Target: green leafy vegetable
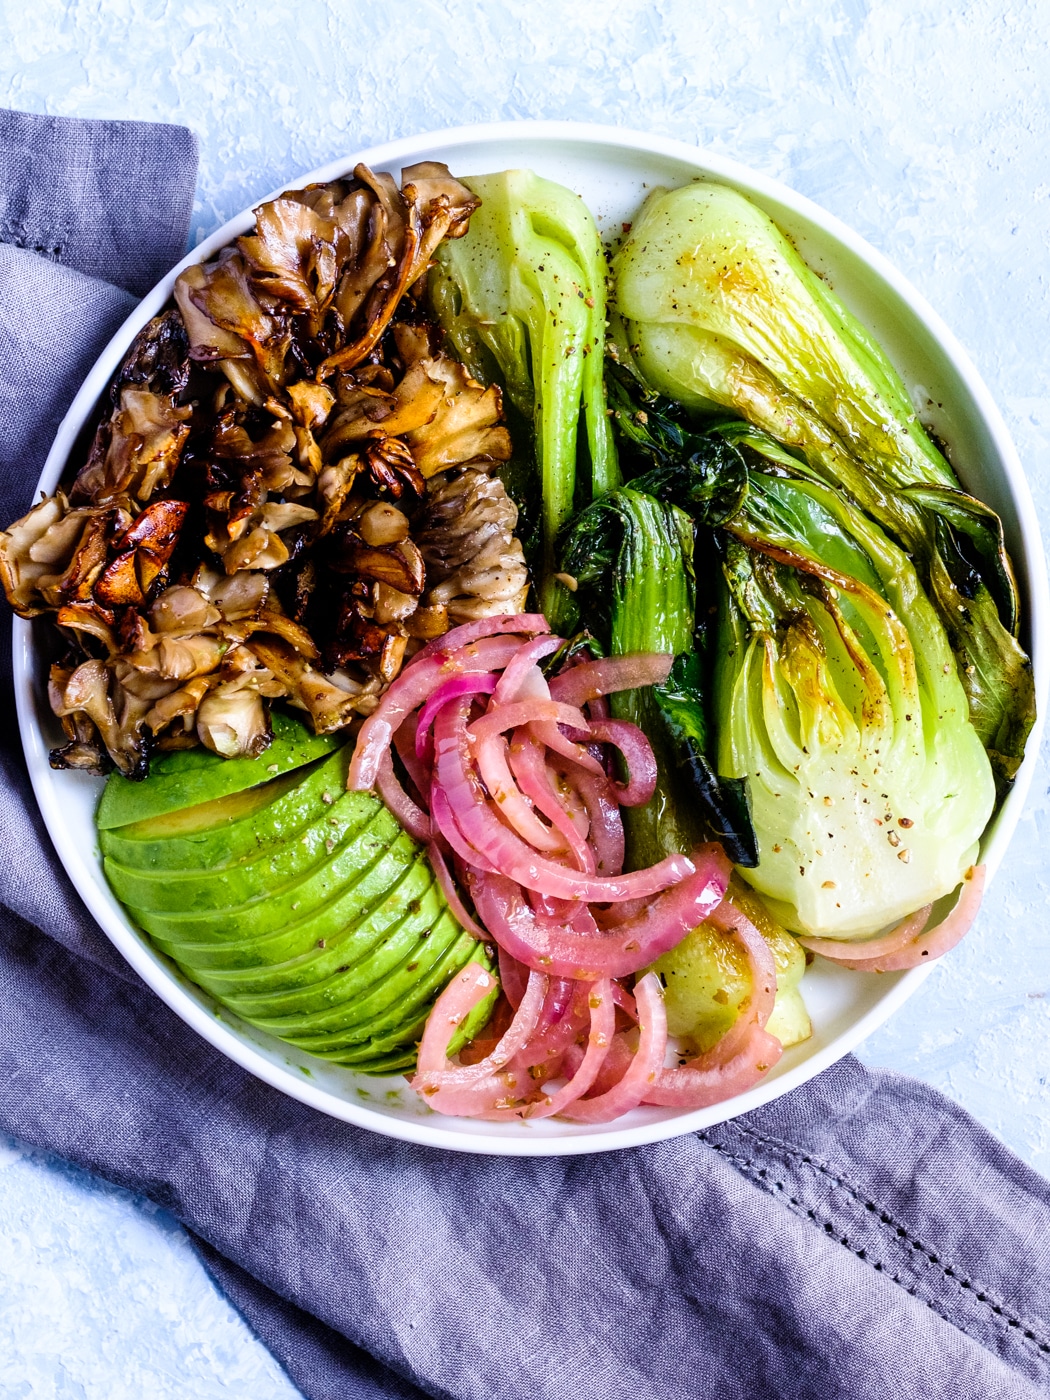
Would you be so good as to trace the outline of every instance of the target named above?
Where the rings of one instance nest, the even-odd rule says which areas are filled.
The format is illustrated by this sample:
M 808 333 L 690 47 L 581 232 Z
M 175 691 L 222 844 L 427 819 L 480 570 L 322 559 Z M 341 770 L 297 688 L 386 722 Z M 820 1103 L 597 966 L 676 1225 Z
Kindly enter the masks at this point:
M 681 509 L 626 486 L 591 505 L 575 519 L 563 543 L 562 566 L 578 580 L 586 618 L 614 655 L 663 650 L 679 657 L 666 684 L 611 696 L 613 715 L 639 724 L 652 743 L 659 767 L 658 790 L 648 805 L 624 811 L 630 865 L 640 868 L 674 852 L 688 851 L 707 836 L 722 840 L 730 856 L 740 864 L 754 864 L 756 853 L 744 782 L 721 783 L 709 760 L 709 730 L 704 710 L 702 667 L 694 649 L 695 599 L 692 522 Z
M 761 861 L 746 877 L 765 897 L 774 915 L 790 929 L 843 938 L 866 936 L 954 890 L 977 854 L 977 846 L 996 799 L 990 764 L 974 728 L 944 629 L 905 553 L 856 507 L 821 484 L 752 472 L 744 508 L 729 524 L 715 686 L 719 773 L 748 779 Z
M 706 687 L 716 744 L 698 735 L 705 752 L 713 753 L 723 794 L 745 779 L 760 861 L 744 874 L 788 928 L 840 937 L 863 936 L 953 890 L 970 862 L 995 800 L 989 763 L 972 725 L 946 634 L 906 555 L 844 495 L 812 479 L 808 467 L 766 434 L 746 423 L 722 421 L 701 432 L 678 421 L 676 408 L 620 375 L 614 395 L 619 429 L 630 423 L 625 464 L 646 468 L 631 479 L 631 490 L 680 504 L 696 518 L 720 587 L 719 621 L 713 641 L 714 685 Z M 701 663 L 678 661 L 669 683 L 686 692 Z
M 974 725 L 1003 783 L 1016 774 L 1036 712 L 1031 664 L 1017 640 L 1017 591 L 995 512 L 961 491 L 951 469 L 919 423 L 900 378 L 870 334 L 811 270 L 767 216 L 737 192 L 717 184 L 698 183 L 650 197 L 619 254 L 614 275 L 622 343 L 648 385 L 695 410 L 731 409 L 789 451 L 796 469 L 843 490 L 910 554 L 951 641 Z
M 701 658 L 695 652 L 677 656 L 667 682 L 653 688 L 653 695 L 677 775 L 677 790 L 691 795 L 698 801 L 710 836 L 721 842 L 729 858 L 742 867 L 749 868 L 758 865 L 759 856 L 747 779 L 718 777 L 708 757 L 713 748 L 713 740 L 706 714 L 707 692 Z
M 730 437 L 698 432 L 683 422 L 679 406 L 650 392 L 626 372 L 610 362 L 609 371 L 610 398 L 613 420 L 626 448 L 624 454 L 635 489 L 676 504 L 702 524 L 717 525 L 738 511 L 747 489 L 747 466 Z
M 463 181 L 482 201 L 464 238 L 442 242 L 430 287 L 433 304 L 457 354 L 476 378 L 487 383 L 499 378 L 516 412 L 534 425 L 536 454 L 542 485 L 539 599 L 552 624 L 560 626 L 567 611 L 567 591 L 554 577 L 555 538 L 573 511 L 574 501 L 604 494 L 620 483 L 616 455 L 606 413 L 602 373 L 605 326 L 605 260 L 597 229 L 583 201 L 572 192 L 529 171 L 508 171 Z M 577 427 L 582 405 L 591 480 L 577 483 Z

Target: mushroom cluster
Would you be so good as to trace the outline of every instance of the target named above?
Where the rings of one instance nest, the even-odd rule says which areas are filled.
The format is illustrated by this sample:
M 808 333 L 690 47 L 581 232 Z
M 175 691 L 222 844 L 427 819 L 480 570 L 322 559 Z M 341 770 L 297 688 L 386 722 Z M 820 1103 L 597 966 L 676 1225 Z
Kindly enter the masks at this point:
M 50 677 L 50 700 L 67 740 L 51 754 L 53 766 L 144 776 L 152 750 L 203 745 L 225 756 L 260 753 L 270 741 L 268 701 L 279 697 L 306 712 L 317 733 L 340 729 L 372 710 L 412 649 L 463 621 L 522 609 L 529 583 L 512 503 L 494 469 L 512 454 L 498 386 L 482 387 L 446 352 L 424 306 L 424 276 L 437 243 L 464 234 L 478 200 L 441 165 L 430 161 L 402 171 L 402 184 L 359 165 L 350 178 L 287 193 L 257 209 L 255 230 L 179 276 L 172 306 L 142 329 L 116 376 L 89 452 L 70 488 L 46 498 L 0 536 L 0 583 L 21 617 L 53 616 L 62 643 Z

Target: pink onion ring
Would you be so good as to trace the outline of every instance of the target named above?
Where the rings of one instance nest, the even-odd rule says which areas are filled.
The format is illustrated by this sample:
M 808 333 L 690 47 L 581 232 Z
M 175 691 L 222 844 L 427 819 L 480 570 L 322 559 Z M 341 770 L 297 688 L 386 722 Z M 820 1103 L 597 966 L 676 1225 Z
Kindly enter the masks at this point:
M 497 944 L 499 975 L 504 994 L 513 1009 L 517 1009 L 523 997 L 529 975 L 529 971 L 508 952 Z
M 555 1093 L 527 1106 L 521 1115 L 526 1118 L 540 1118 L 553 1116 L 564 1111 L 592 1088 L 612 1044 L 615 1027 L 615 1006 L 612 995 L 612 985 L 607 979 L 595 983 L 589 990 L 588 1003 L 590 1014 L 590 1028 L 585 1052 L 579 1065 L 564 1086 Z
M 598 872 L 595 856 L 587 841 L 589 823 L 581 800 L 577 820 L 559 798 L 555 789 L 553 776 L 547 767 L 543 747 L 526 728 L 514 732 L 509 749 L 509 761 L 512 772 L 522 792 L 563 836 L 577 868 L 585 874 L 594 875 Z
M 739 909 L 726 899 L 707 921 L 734 936 L 746 953 L 752 980 L 749 1002 L 740 1011 L 733 1025 L 712 1049 L 678 1068 L 664 1068 L 645 1094 L 645 1102 L 686 1109 L 697 1109 L 721 1102 L 749 1090 L 776 1063 L 782 1053 L 781 1043 L 764 1030 L 776 996 L 776 969 L 771 950 L 761 934 Z
M 498 869 L 471 846 L 463 836 L 455 822 L 451 807 L 445 794 L 440 787 L 434 784 L 431 789 L 430 803 L 433 826 L 441 834 L 458 858 L 469 868 L 476 868 L 498 874 Z
M 619 804 L 626 807 L 642 806 L 649 802 L 655 793 L 658 775 L 656 760 L 649 740 L 638 726 L 628 721 L 604 720 L 590 723 L 590 731 L 593 738 L 618 748 L 622 754 L 628 770 L 628 783 L 616 785 L 616 794 Z
M 520 883 L 501 874 L 472 872 L 468 879 L 478 916 L 496 942 L 528 967 L 557 976 L 593 981 L 605 977 L 620 977 L 634 973 L 680 942 L 687 932 L 705 920 L 723 897 L 728 879 L 728 862 L 701 848 L 696 854 L 696 871 L 657 896 L 636 917 L 600 929 L 586 903 L 575 904 L 575 916 L 543 917 L 526 902 Z
M 897 951 L 919 936 L 925 928 L 933 906 L 929 903 L 907 917 L 886 934 L 876 938 L 854 943 L 840 940 L 802 935 L 796 935 L 797 940 L 805 947 L 843 965 L 871 961 L 873 957 Z
M 478 737 L 474 757 L 476 765 L 490 798 L 496 805 L 500 815 L 516 833 L 534 849 L 549 854 L 566 852 L 566 844 L 557 831 L 546 825 L 536 816 L 531 803 L 515 782 L 508 764 L 508 745 L 503 733 L 489 731 Z
M 552 700 L 535 698 L 513 701 L 491 709 L 469 726 L 469 734 L 478 739 L 491 732 L 501 732 L 527 725 L 538 740 L 554 751 L 592 772 L 604 773 L 600 763 L 579 744 L 562 733 L 560 727 L 567 727 L 589 736 L 588 720 L 578 708 L 560 704 Z
M 456 675 L 500 670 L 508 664 L 521 646 L 520 639 L 493 635 L 460 649 L 451 656 L 436 653 L 421 662 L 422 652 L 403 670 L 383 696 L 377 708 L 365 721 L 358 735 L 348 777 L 348 790 L 364 791 L 373 787 L 382 753 L 390 746 L 393 734 L 410 713 L 421 705 L 440 684 Z
M 461 927 L 480 942 L 488 942 L 489 936 L 467 911 L 455 880 L 442 852 L 436 841 L 431 840 L 428 846 L 428 857 L 449 908 Z
M 452 1116 L 515 1116 L 519 1086 L 532 1093 L 531 1077 L 507 1067 L 533 1035 L 546 992 L 547 979 L 534 973 L 510 1026 L 489 1057 L 473 1065 L 453 1066 L 447 1057 L 447 1046 L 456 1026 L 496 986 L 494 977 L 470 963 L 443 991 L 427 1020 L 417 1062 L 417 1073 L 409 1083 L 435 1111 Z
M 616 800 L 614 786 L 608 778 L 581 772 L 576 777 L 574 786 L 583 802 L 589 817 L 588 843 L 594 853 L 595 873 L 599 876 L 619 875 L 622 871 L 625 855 L 625 834 L 619 806 Z
M 849 957 L 832 956 L 821 947 L 814 949 L 835 962 L 858 971 L 885 972 L 911 969 L 938 958 L 958 944 L 972 926 L 982 901 L 987 869 L 982 865 L 968 869 L 963 878 L 959 900 L 943 921 L 927 932 L 922 932 L 930 909 L 921 910 L 882 938 L 864 943 L 849 945 Z M 907 924 L 918 925 L 910 941 L 901 940 L 901 930 Z M 853 952 L 868 951 L 876 949 L 874 956 L 861 959 L 852 956 Z M 814 940 L 799 938 L 809 948 L 815 942 L 830 943 L 834 940 Z M 893 946 L 879 947 L 885 943 Z
M 649 972 L 637 983 L 634 990 L 638 1008 L 640 1033 L 638 1049 L 622 1079 L 612 1088 L 594 1098 L 577 1100 L 564 1112 L 575 1121 L 590 1123 L 608 1122 L 620 1116 L 644 1101 L 661 1072 L 667 1044 L 667 1029 L 666 1014 L 660 982 L 656 974 Z
M 610 718 L 610 712 L 608 702 L 604 697 L 598 696 L 586 702 L 588 716 L 591 722 L 599 722 Z
M 424 844 L 429 842 L 432 834 L 430 818 L 407 794 L 395 774 L 390 749 L 385 749 L 380 760 L 375 786 L 378 794 L 388 809 L 406 831 L 415 839 Z
M 528 725 L 529 732 L 540 742 L 553 752 L 596 775 L 604 774 L 604 770 L 600 762 L 577 741 L 562 732 L 561 725 L 565 722 L 548 719 L 538 719 Z M 572 727 L 586 733 L 586 720 L 579 711 L 583 725 Z
M 516 1067 L 531 1069 L 537 1079 L 536 1068 L 545 1068 L 544 1078 L 552 1078 L 565 1053 L 578 1039 L 588 1020 L 588 995 L 593 984 L 585 984 L 569 979 L 552 978 L 536 1030 L 530 1042 L 515 1060 Z
M 498 681 L 495 672 L 476 675 L 467 674 L 454 677 L 440 685 L 428 698 L 419 712 L 415 740 L 417 757 L 423 759 L 432 747 L 429 733 L 435 714 L 447 703 L 465 696 L 490 695 L 495 691 Z
M 447 1055 L 447 1047 L 457 1028 L 471 1012 L 496 987 L 495 978 L 477 962 L 470 962 L 449 982 L 436 1001 L 428 1017 L 417 1058 L 417 1078 L 426 1072 L 445 1073 L 451 1067 Z
M 579 709 L 550 700 L 532 698 L 526 700 L 509 702 L 490 710 L 472 722 L 468 727 L 468 734 L 476 740 L 490 733 L 500 733 L 542 720 L 586 729 L 587 721 Z
M 415 655 L 409 664 L 409 668 L 437 655 L 448 657 L 455 650 L 472 645 L 484 638 L 509 633 L 518 633 L 527 636 L 550 633 L 549 624 L 543 614 L 518 614 L 488 617 L 462 625 L 432 640 Z
M 620 1082 L 634 1058 L 635 1050 L 630 1043 L 626 1033 L 618 1032 L 614 1036 L 605 1059 L 592 1086 L 593 1095 L 603 1094 Z M 572 1074 L 579 1067 L 583 1057 L 583 1050 L 577 1044 L 564 1056 L 562 1065 L 563 1073 Z
M 523 644 L 518 652 L 505 669 L 493 697 L 493 706 L 528 697 L 518 692 L 522 682 L 540 659 L 553 653 L 563 644 L 559 637 L 541 636 Z M 549 691 L 541 673 L 536 669 L 545 693 L 543 698 L 549 698 Z M 531 687 L 528 692 L 531 696 L 535 692 Z
M 454 849 L 458 849 L 456 837 L 460 837 L 484 859 L 474 861 L 499 870 L 519 885 L 548 892 L 557 897 L 594 902 L 614 902 L 655 894 L 695 873 L 695 866 L 688 857 L 671 856 L 644 870 L 605 879 L 588 877 L 538 855 L 503 824 L 489 805 L 472 767 L 469 739 L 466 728 L 467 700 L 458 700 L 442 708 L 435 721 L 435 770 L 431 793 L 431 815 Z M 447 804 L 440 812 L 434 797 L 442 792 Z M 446 830 L 447 813 L 452 821 Z
M 550 685 L 552 698 L 577 706 L 611 693 L 662 683 L 669 674 L 674 658 L 671 653 L 635 653 L 584 662 L 552 678 Z
M 392 744 L 420 798 L 424 798 L 429 792 L 431 777 L 429 760 L 433 757 L 429 754 L 425 760 L 418 758 L 416 750 L 416 734 L 418 722 L 418 715 L 414 713 L 408 716 L 393 734 Z

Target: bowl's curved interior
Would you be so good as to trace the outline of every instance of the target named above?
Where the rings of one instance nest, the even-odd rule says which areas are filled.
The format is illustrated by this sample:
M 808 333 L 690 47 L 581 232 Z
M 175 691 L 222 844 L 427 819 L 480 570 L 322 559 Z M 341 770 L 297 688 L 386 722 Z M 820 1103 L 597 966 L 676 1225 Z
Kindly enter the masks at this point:
M 702 176 L 734 184 L 762 206 L 794 240 L 809 262 L 877 336 L 902 374 L 922 416 L 949 445 L 963 484 L 1000 512 L 1026 604 L 1026 643 L 1034 659 L 1040 713 L 1046 706 L 1049 654 L 1046 574 L 1032 502 L 1014 448 L 989 394 L 955 340 L 924 301 L 881 257 L 832 217 L 778 184 L 721 158 L 672 142 L 609 129 L 557 124 L 517 124 L 437 133 L 358 153 L 291 183 L 331 179 L 362 161 L 397 174 L 402 165 L 425 159 L 445 160 L 458 176 L 526 166 L 573 188 L 585 199 L 607 237 L 619 233 L 655 185 L 675 186 Z M 641 1108 L 610 1125 L 588 1126 L 556 1122 L 490 1124 L 441 1118 L 423 1105 L 401 1079 L 372 1079 L 309 1057 L 243 1024 L 184 978 L 130 923 L 103 878 L 93 819 L 100 783 L 81 774 L 51 771 L 46 754 L 58 735 L 46 698 L 46 673 L 40 636 L 30 624 L 15 619 L 15 679 L 21 729 L 32 781 L 52 839 L 71 879 L 100 925 L 142 977 L 177 1014 L 220 1050 L 270 1084 L 329 1114 L 392 1136 L 453 1149 L 517 1155 L 581 1153 L 635 1145 L 707 1126 L 769 1101 L 813 1076 L 853 1048 L 906 999 L 931 969 L 881 976 L 853 974 L 819 961 L 807 973 L 803 988 L 814 1026 L 813 1038 L 789 1051 L 766 1080 L 748 1094 L 697 1113 Z M 53 491 L 75 441 L 135 335 L 170 295 L 177 268 L 136 309 L 95 365 L 60 429 L 39 485 Z M 993 872 L 1021 813 L 1039 743 L 1036 732 L 1017 782 L 986 833 L 983 856 Z M 192 252 L 186 262 L 201 261 L 253 223 L 248 210 Z

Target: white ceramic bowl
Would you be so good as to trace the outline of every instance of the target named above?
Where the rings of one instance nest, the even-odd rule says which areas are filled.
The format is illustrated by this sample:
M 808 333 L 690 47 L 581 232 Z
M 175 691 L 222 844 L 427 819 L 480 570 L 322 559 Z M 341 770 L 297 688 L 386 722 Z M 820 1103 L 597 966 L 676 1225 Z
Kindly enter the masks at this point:
M 456 129 L 394 142 L 328 164 L 290 184 L 332 180 L 361 162 L 392 172 L 422 159 L 444 160 L 458 176 L 527 166 L 581 193 L 607 235 L 632 219 L 649 188 L 709 177 L 736 186 L 767 211 L 795 240 L 810 265 L 827 275 L 850 308 L 873 330 L 900 371 L 918 404 L 935 406 L 923 415 L 948 444 L 964 485 L 1000 512 L 1025 602 L 1026 642 L 1033 656 L 1040 716 L 1046 707 L 1050 653 L 1046 569 L 1032 501 L 1016 452 L 990 395 L 955 338 L 918 293 L 874 250 L 831 215 L 779 184 L 721 157 L 672 141 L 609 128 L 561 123 L 523 123 Z M 549 1121 L 497 1125 L 439 1117 L 421 1103 L 401 1079 L 375 1080 L 316 1060 L 244 1025 L 188 981 L 130 923 L 103 878 L 92 815 L 102 782 L 77 773 L 50 770 L 47 751 L 59 736 L 46 700 L 46 673 L 31 624 L 14 620 L 15 679 L 22 736 L 38 802 L 60 858 L 83 899 L 111 940 L 159 997 L 213 1046 L 273 1086 L 326 1113 L 391 1136 L 455 1150 L 515 1155 L 573 1154 L 628 1147 L 702 1128 L 774 1100 L 835 1062 L 890 1016 L 911 995 L 932 968 L 881 976 L 851 973 L 822 962 L 807 971 L 803 989 L 815 1028 L 811 1040 L 788 1051 L 765 1081 L 748 1093 L 706 1110 L 682 1114 L 658 1108 L 639 1109 L 611 1124 L 594 1127 Z M 181 267 L 206 259 L 253 224 L 246 210 L 199 246 L 149 294 L 117 333 L 87 378 L 57 434 L 39 488 L 50 493 L 60 480 L 73 444 L 137 332 L 166 303 Z M 1037 725 L 1017 782 L 985 835 L 983 858 L 994 875 L 1018 821 L 1033 772 L 1039 737 Z

